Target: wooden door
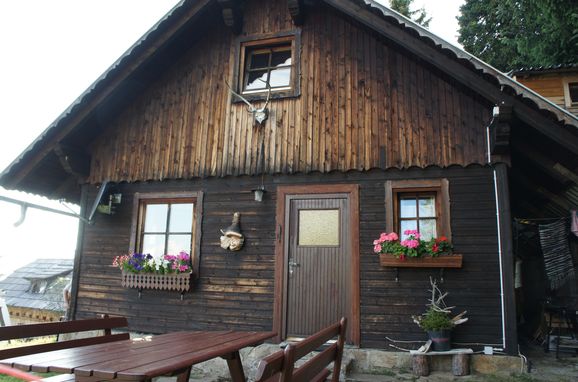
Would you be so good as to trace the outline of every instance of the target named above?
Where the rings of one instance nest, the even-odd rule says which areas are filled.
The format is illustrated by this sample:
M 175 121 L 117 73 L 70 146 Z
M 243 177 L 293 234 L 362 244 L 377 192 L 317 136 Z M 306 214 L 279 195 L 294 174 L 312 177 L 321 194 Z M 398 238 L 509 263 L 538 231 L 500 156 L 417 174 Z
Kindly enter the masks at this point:
M 286 240 L 287 245 L 286 264 L 287 285 L 286 298 L 286 337 L 305 337 L 335 322 L 344 316 L 350 318 L 351 296 L 351 252 L 351 234 L 349 216 L 349 200 L 347 194 L 317 194 L 315 195 L 299 195 L 289 196 L 286 220 L 288 229 Z

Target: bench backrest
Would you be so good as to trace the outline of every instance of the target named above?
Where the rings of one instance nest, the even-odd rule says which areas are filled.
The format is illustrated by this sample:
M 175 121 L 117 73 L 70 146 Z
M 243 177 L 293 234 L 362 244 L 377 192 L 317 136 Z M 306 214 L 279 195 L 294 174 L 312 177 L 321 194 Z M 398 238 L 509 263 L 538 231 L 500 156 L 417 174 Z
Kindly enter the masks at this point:
M 0 341 L 12 340 L 63 334 L 100 330 L 104 330 L 104 335 L 99 335 L 87 338 L 76 339 L 61 341 L 53 343 L 38 344 L 0 350 L 0 359 L 3 359 L 49 351 L 71 348 L 95 344 L 111 342 L 120 340 L 129 339 L 129 333 L 112 334 L 111 329 L 128 329 L 128 323 L 126 317 L 102 317 L 104 318 L 89 319 L 39 324 L 32 324 L 0 327 Z
M 277 352 L 265 358 L 260 362 L 255 379 L 256 382 L 277 381 L 282 382 L 319 381 L 323 381 L 328 377 L 330 373 L 327 367 L 332 361 L 334 363 L 331 381 L 335 382 L 339 381 L 339 376 L 345 340 L 346 328 L 346 319 L 342 318 L 340 321 L 320 331 L 298 343 L 294 344 L 289 344 L 284 351 Z M 319 353 L 304 363 L 299 368 L 295 368 L 295 362 L 325 344 L 338 335 L 337 342 L 331 344 Z

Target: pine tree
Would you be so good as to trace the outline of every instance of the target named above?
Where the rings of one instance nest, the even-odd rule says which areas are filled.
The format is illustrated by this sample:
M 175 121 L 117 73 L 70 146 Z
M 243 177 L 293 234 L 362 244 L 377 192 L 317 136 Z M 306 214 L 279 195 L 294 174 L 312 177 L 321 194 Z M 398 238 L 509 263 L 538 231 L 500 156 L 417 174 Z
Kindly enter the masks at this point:
M 468 0 L 460 7 L 461 14 L 458 18 L 460 28 L 458 41 L 463 45 L 464 49 L 497 68 L 504 71 L 524 67 L 578 63 L 578 2 L 574 0 Z
M 428 16 L 424 8 L 412 11 L 410 9 L 414 0 L 390 0 L 390 8 L 405 16 L 419 24 L 427 28 L 432 18 Z

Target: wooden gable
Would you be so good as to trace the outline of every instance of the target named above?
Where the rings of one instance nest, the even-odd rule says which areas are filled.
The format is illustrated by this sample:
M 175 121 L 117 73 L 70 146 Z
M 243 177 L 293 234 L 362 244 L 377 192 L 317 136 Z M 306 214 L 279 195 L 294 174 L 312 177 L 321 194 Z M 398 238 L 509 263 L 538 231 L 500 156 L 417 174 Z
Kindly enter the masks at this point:
M 269 119 L 261 126 L 256 126 L 244 103 L 232 103 L 224 80 L 233 81 L 239 39 L 217 19 L 203 37 L 116 118 L 91 147 L 92 165 L 88 182 L 150 180 L 266 173 L 327 172 L 397 167 L 466 165 L 484 162 L 484 129 L 490 118 L 491 105 L 428 64 L 327 5 L 308 8 L 307 19 L 301 27 L 300 97 L 271 100 Z M 284 2 L 255 0 L 246 2 L 240 39 L 294 31 L 296 27 Z

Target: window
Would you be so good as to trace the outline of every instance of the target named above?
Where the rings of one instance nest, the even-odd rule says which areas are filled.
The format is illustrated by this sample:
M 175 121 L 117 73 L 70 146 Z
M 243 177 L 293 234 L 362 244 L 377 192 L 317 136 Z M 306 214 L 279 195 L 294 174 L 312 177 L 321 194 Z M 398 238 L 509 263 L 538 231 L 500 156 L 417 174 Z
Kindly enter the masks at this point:
M 191 253 L 191 246 L 193 239 L 193 229 L 194 201 L 155 201 L 144 202 L 142 210 L 144 225 L 143 229 L 141 230 L 139 252 L 150 254 L 156 257 L 166 254 L 176 254 L 182 251 Z
M 264 99 L 268 93 L 267 83 L 271 88 L 271 98 L 279 98 L 299 95 L 299 55 L 300 33 L 297 31 L 278 34 L 274 36 L 248 36 L 239 41 L 239 49 L 240 55 L 237 66 L 237 86 L 241 93 L 249 100 L 255 100 Z
M 303 209 L 299 211 L 299 219 L 298 236 L 299 246 L 339 246 L 340 218 L 339 209 L 328 209 L 324 210 L 318 209 Z
M 572 77 L 570 78 L 564 79 L 564 90 L 565 106 L 570 107 L 578 105 L 578 77 Z
M 291 58 L 291 43 L 275 46 L 250 48 L 246 50 L 246 54 L 243 93 L 260 92 L 268 90 L 266 84 L 269 83 L 272 91 L 290 89 L 291 83 L 291 73 L 292 69 Z
M 403 240 L 403 232 L 407 230 L 418 230 L 424 239 L 428 240 L 433 237 L 445 236 L 451 239 L 449 211 L 449 192 L 447 179 L 429 179 L 425 180 L 391 181 L 386 182 L 386 232 L 397 232 Z
M 133 217 L 133 225 L 131 237 L 131 251 L 148 254 L 156 257 L 166 254 L 177 254 L 181 251 L 185 251 L 191 255 L 193 269 L 197 274 L 198 262 L 200 222 L 202 205 L 202 193 L 198 193 L 167 193 L 135 194 Z
M 436 192 L 399 192 L 395 194 L 397 201 L 397 206 L 398 230 L 401 234 L 400 237 L 405 238 L 404 231 L 409 230 L 418 230 L 424 240 L 428 240 L 437 236 L 438 227 L 437 229 L 438 218 L 436 212 Z

